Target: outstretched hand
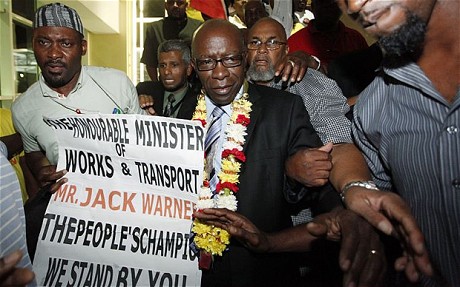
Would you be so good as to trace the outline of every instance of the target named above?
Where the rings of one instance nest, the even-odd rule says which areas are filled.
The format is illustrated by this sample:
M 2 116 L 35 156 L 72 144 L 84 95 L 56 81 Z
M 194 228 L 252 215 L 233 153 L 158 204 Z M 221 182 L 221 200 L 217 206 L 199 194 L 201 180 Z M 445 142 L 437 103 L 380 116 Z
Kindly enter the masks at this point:
M 349 208 L 363 217 L 374 226 L 383 232 L 388 235 L 392 235 L 399 239 L 403 246 L 404 252 L 403 256 L 396 260 L 395 267 L 398 271 L 405 271 L 407 278 L 412 282 L 417 282 L 421 273 L 429 276 L 433 275 L 433 270 L 429 258 L 428 252 L 425 246 L 423 234 L 419 228 L 415 219 L 412 215 L 409 207 L 400 196 L 392 192 L 372 191 L 359 187 L 353 187 L 348 190 L 345 197 L 345 203 Z
M 226 209 L 205 209 L 194 213 L 195 217 L 206 223 L 225 229 L 234 238 L 238 240 L 249 249 L 258 252 L 298 252 L 311 250 L 313 242 L 321 238 L 333 241 L 341 241 L 341 249 L 339 257 L 339 263 L 345 274 L 344 279 L 344 286 L 379 286 L 384 277 L 386 264 L 383 246 L 378 235 L 372 226 L 353 212 L 338 208 L 330 212 L 316 217 L 312 223 L 300 225 L 277 232 L 268 234 L 260 230 L 244 216 Z
M 316 237 L 326 238 L 328 240 L 341 242 L 341 247 L 339 257 L 339 265 L 344 273 L 343 282 L 343 286 L 378 286 L 382 285 L 386 269 L 386 259 L 383 246 L 377 233 L 370 224 L 353 212 L 342 208 L 338 208 L 330 212 L 315 217 L 312 222 L 307 224 L 307 229 L 309 233 Z
M 315 187 L 322 186 L 328 182 L 332 166 L 331 157 L 330 153 L 333 147 L 333 143 L 329 143 L 317 149 L 305 149 L 297 151 L 295 154 L 288 158 L 285 167 L 287 176 L 307 187 Z
M 212 208 L 194 212 L 194 217 L 211 225 L 224 229 L 233 237 L 237 239 L 246 247 L 251 250 L 258 252 L 268 252 L 270 248 L 267 236 L 264 232 L 260 231 L 252 222 L 242 215 L 227 209 L 213 208 Z

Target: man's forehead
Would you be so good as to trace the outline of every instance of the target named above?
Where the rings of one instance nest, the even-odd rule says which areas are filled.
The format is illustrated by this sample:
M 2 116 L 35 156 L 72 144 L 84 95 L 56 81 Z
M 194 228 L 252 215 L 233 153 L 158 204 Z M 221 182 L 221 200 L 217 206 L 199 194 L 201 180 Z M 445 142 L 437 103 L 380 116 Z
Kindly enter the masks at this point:
M 248 35 L 249 38 L 259 38 L 263 37 L 268 39 L 271 38 L 283 39 L 287 37 L 283 36 L 285 35 L 285 31 L 279 27 L 276 22 L 266 21 L 261 22 L 263 23 L 256 23 L 249 32 Z M 277 20 L 272 20 L 275 21 Z
M 34 28 L 33 33 L 34 36 L 45 37 L 50 37 L 61 36 L 66 38 L 73 37 L 77 37 L 81 35 L 75 30 L 67 27 L 65 27 L 44 26 L 40 27 Z
M 242 48 L 240 44 L 241 40 L 237 37 L 232 36 L 228 33 L 223 33 L 219 34 L 204 34 L 198 39 L 198 43 L 195 43 L 195 53 L 194 57 L 203 57 L 207 55 L 219 55 L 234 54 L 243 53 Z
M 173 51 L 161 52 L 160 53 L 160 58 L 167 60 L 170 59 L 175 59 L 182 58 L 182 53 L 180 51 L 174 50 Z

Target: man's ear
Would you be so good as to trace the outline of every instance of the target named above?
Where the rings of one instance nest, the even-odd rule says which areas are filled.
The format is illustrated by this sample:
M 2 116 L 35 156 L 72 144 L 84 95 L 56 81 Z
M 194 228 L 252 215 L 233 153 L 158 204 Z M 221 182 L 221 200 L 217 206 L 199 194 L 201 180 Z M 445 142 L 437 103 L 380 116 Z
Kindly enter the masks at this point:
M 87 41 L 83 39 L 82 39 L 81 43 L 82 49 L 82 54 L 81 54 L 82 56 L 86 55 L 87 51 Z
M 193 70 L 197 71 L 197 70 L 195 66 L 194 60 L 191 60 L 190 63 L 190 65 L 188 66 L 192 67 Z
M 248 60 L 248 52 L 246 52 L 248 51 L 244 52 L 242 56 L 243 56 L 243 62 L 242 64 L 244 68 L 245 73 L 249 67 Z

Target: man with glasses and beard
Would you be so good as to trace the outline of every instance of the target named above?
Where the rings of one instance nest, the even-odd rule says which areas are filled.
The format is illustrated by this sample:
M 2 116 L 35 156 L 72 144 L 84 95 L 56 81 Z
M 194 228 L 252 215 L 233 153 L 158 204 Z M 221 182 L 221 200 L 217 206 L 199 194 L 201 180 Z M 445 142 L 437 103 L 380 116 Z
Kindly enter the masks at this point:
M 400 238 L 408 247 L 408 259 L 396 262 L 396 269 L 404 270 L 411 281 L 420 280 L 423 286 L 460 286 L 460 231 L 460 88 L 460 1 L 424 0 L 376 0 L 372 1 L 354 0 L 338 0 L 339 6 L 362 24 L 367 32 L 379 38 L 379 43 L 384 53 L 383 69 L 369 86 L 362 92 L 355 108 L 353 130 L 356 141 L 366 158 L 377 186 L 386 191 L 349 189 L 343 196 L 348 207 L 359 213 L 387 234 L 400 233 Z M 408 220 L 412 211 L 419 226 Z M 426 249 L 424 243 L 422 233 L 425 237 Z
M 294 83 L 290 83 L 282 82 L 279 77 L 275 77 L 275 68 L 278 64 L 289 51 L 285 32 L 283 27 L 276 19 L 266 17 L 260 20 L 249 30 L 247 35 L 248 63 L 247 77 L 250 81 L 259 85 L 269 86 L 280 90 L 284 90 L 297 95 L 301 97 L 310 116 L 311 123 L 320 137 L 323 143 L 333 142 L 335 144 L 352 142 L 351 133 L 351 123 L 345 116 L 349 108 L 344 97 L 336 83 L 320 72 L 309 68 L 301 81 Z

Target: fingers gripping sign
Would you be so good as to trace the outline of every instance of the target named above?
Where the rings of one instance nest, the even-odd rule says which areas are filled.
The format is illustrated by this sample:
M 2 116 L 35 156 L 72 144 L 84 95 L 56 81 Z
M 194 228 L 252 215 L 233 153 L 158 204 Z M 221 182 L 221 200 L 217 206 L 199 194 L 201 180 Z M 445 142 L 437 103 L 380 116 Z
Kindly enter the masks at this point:
M 49 186 L 49 192 L 52 193 L 56 192 L 60 187 L 62 185 L 68 181 L 64 176 L 67 172 L 67 170 L 64 170 L 56 171 L 56 165 L 46 165 L 48 166 L 44 166 L 39 170 L 38 179 L 39 183 L 41 187 Z

